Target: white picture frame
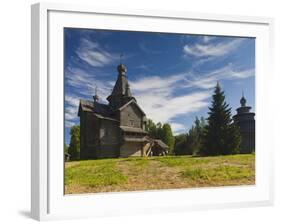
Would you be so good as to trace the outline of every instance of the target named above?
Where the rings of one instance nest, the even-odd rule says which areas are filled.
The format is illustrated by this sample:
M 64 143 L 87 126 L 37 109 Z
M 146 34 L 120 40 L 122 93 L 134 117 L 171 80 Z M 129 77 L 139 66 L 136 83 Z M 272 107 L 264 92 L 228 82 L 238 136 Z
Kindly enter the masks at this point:
M 114 9 L 98 9 L 93 6 L 65 5 L 60 4 L 39 3 L 32 6 L 32 131 L 31 202 L 31 214 L 34 219 L 41 220 L 93 217 L 162 212 L 179 212 L 189 210 L 200 209 L 270 205 L 273 203 L 273 146 L 268 131 L 271 123 L 269 98 L 271 91 L 272 60 L 273 38 L 273 19 L 269 18 L 178 12 Z M 73 195 L 64 195 L 63 188 L 64 161 L 63 155 L 63 58 L 63 27 L 103 28 L 104 29 L 177 32 L 199 34 L 245 36 L 256 37 L 256 185 L 252 186 L 167 190 Z

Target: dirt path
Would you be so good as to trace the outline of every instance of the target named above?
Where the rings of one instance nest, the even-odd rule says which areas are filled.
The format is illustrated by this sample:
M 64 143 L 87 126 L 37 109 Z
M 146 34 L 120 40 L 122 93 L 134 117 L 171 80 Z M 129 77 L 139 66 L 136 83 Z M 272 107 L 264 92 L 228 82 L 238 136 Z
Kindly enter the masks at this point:
M 149 160 L 148 164 L 140 165 L 136 165 L 129 163 L 124 162 L 126 161 L 118 162 L 117 165 L 118 169 L 125 175 L 129 177 L 128 182 L 121 187 L 125 190 L 138 190 L 161 189 L 168 189 L 188 187 L 188 183 L 184 182 L 179 169 L 172 167 L 168 167 L 164 165 L 159 161 Z

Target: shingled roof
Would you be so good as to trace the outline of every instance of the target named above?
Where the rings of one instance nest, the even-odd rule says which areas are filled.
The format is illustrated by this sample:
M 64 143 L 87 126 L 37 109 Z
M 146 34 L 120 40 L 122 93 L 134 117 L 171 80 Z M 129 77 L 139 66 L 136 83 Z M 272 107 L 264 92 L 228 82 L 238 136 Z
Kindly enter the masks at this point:
M 120 109 L 120 111 L 127 107 L 128 105 L 132 104 L 132 103 L 136 105 L 139 110 L 140 110 L 143 115 L 146 115 L 139 105 L 137 103 L 135 99 L 134 98 L 130 100 L 130 101 L 118 108 L 119 111 Z
M 112 113 L 112 111 L 109 105 L 102 104 L 100 103 L 87 100 L 82 100 L 81 98 L 80 102 L 78 116 L 80 116 L 80 110 L 82 110 L 88 112 L 92 112 L 96 114 L 101 115 L 103 117 L 110 117 Z
M 111 94 L 112 95 L 126 95 L 130 97 L 132 96 L 129 86 L 128 79 L 127 81 L 127 77 L 128 76 L 124 75 L 119 74 L 115 85 Z
M 148 133 L 146 131 L 140 128 L 131 127 L 125 126 L 120 126 L 120 129 L 125 132 L 129 132 L 140 133 Z
M 155 144 L 156 143 L 161 147 L 165 149 L 168 149 L 169 147 L 169 146 L 165 144 L 162 140 L 158 139 L 154 139 Z
M 126 65 L 120 64 L 117 68 L 119 75 L 118 73 L 118 77 L 113 89 L 111 95 L 110 94 L 107 98 L 110 102 L 110 99 L 114 96 L 121 96 L 132 97 L 132 94 L 129 85 L 126 73 L 127 71 L 127 70 L 125 66 Z

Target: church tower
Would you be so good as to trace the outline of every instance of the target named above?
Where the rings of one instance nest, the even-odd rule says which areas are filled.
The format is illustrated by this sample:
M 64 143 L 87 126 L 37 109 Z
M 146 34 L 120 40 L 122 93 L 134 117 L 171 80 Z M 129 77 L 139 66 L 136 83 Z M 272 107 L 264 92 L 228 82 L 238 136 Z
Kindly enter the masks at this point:
M 251 153 L 255 151 L 255 118 L 254 120 L 255 113 L 251 112 L 250 113 L 251 108 L 250 106 L 246 106 L 246 100 L 244 96 L 244 94 L 242 94 L 242 99 L 241 97 L 240 102 L 241 106 L 237 109 L 237 114 L 233 116 L 234 121 L 240 129 L 241 137 L 241 144 L 240 149 L 241 153 Z
M 132 96 L 126 73 L 127 73 L 127 69 L 124 64 L 119 64 L 117 68 L 118 73 L 118 77 L 114 87 L 112 91 L 111 95 L 108 96 L 107 99 L 109 102 L 110 107 L 113 109 L 117 109 L 119 108 L 128 102 L 133 99 L 136 101 L 134 97 Z
M 150 137 L 145 129 L 147 121 L 145 113 L 132 95 L 126 74 L 127 70 L 124 64 L 120 63 L 117 67 L 118 75 L 117 80 L 111 93 L 107 98 L 110 104 L 105 104 L 99 101 L 97 86 L 92 100 L 80 100 L 78 115 L 80 118 L 80 159 L 91 159 L 110 158 L 136 156 L 166 155 L 169 148 L 165 143 L 158 139 L 154 139 Z

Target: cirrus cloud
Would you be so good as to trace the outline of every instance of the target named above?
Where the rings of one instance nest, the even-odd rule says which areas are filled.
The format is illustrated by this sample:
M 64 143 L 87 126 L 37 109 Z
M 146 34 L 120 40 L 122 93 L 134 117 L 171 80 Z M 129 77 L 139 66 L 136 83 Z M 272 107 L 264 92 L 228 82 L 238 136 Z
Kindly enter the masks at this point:
M 197 43 L 195 44 L 190 44 L 192 45 L 186 44 L 183 48 L 183 50 L 184 54 L 193 56 L 198 57 L 217 57 L 225 55 L 230 53 L 240 45 L 244 40 L 245 39 L 237 39 L 231 40 L 215 43 L 209 43 L 209 41 L 211 41 L 206 39 L 204 44 Z
M 99 43 L 83 38 L 81 41 L 79 48 L 76 51 L 76 53 L 80 59 L 86 62 L 90 65 L 94 67 L 103 67 L 110 64 L 115 62 L 119 59 L 119 55 L 115 53 L 107 51 L 102 48 Z

